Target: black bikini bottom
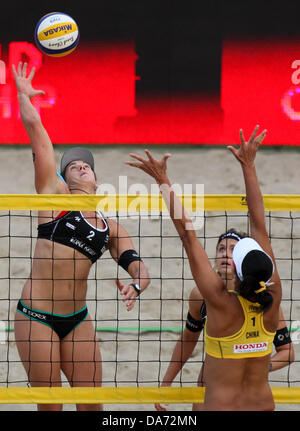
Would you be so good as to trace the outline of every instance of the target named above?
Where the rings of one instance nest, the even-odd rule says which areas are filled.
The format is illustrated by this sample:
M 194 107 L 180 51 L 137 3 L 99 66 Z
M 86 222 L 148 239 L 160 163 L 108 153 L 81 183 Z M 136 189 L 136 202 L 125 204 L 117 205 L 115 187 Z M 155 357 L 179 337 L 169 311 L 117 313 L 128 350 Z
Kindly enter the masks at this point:
M 23 303 L 20 299 L 17 306 L 18 311 L 26 316 L 30 319 L 37 321 L 50 327 L 56 332 L 60 339 L 62 339 L 78 326 L 82 321 L 84 321 L 88 314 L 87 306 L 76 312 L 72 314 L 68 315 L 62 315 L 39 311 L 31 308 L 23 304 Z

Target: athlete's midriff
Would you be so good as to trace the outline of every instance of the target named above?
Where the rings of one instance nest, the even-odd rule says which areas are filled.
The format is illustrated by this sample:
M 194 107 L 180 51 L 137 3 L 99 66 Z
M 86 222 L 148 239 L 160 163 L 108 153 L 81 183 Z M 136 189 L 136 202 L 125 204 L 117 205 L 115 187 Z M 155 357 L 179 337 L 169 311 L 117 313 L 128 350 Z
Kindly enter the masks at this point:
M 88 258 L 72 248 L 43 239 L 38 239 L 36 245 L 35 254 L 32 265 L 32 270 L 29 278 L 26 282 L 21 297 L 25 305 L 37 309 L 56 314 L 70 314 L 82 309 L 85 305 L 85 301 L 87 286 L 87 279 L 92 263 Z
M 255 411 L 264 410 L 274 410 L 275 406 L 271 389 L 268 383 L 268 371 L 270 355 L 264 357 L 247 359 L 218 359 L 206 354 L 205 365 L 206 386 L 205 397 L 205 410 L 251 410 Z

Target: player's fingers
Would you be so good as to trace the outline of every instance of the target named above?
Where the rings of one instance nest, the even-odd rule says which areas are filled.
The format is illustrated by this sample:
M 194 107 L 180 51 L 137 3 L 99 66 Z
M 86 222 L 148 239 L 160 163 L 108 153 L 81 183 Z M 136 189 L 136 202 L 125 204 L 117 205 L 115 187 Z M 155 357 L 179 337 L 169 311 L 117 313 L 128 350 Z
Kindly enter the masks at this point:
M 237 155 L 238 150 L 232 146 L 227 146 L 227 150 L 228 149 L 232 152 L 234 156 L 238 156 Z
M 45 92 L 42 90 L 34 90 L 34 96 L 41 95 L 45 95 Z
M 264 139 L 266 135 L 267 131 L 266 128 L 261 134 L 256 137 L 255 142 L 259 144 L 260 145 Z
M 116 279 L 117 288 L 118 287 L 120 291 L 121 291 L 124 286 L 123 282 L 122 284 L 121 281 L 118 279 Z
M 240 131 L 239 130 L 241 144 L 244 145 L 245 144 L 245 140 L 244 136 L 243 131 L 241 128 Z
M 131 155 L 129 156 L 143 163 L 144 163 L 148 162 L 142 157 L 134 153 L 130 153 L 129 155 Z
M 165 166 L 166 164 L 166 163 L 169 157 L 170 158 L 172 155 L 169 153 L 165 153 L 167 154 L 164 154 L 162 161 Z
M 155 407 L 157 411 L 167 411 L 167 409 L 163 407 L 163 406 L 159 404 L 155 404 Z
M 134 298 L 129 296 L 126 299 L 126 296 L 123 300 L 125 303 L 126 301 L 126 307 L 128 311 L 132 310 L 133 309 L 135 305 L 136 300 L 135 296 Z
M 22 70 L 22 77 L 26 78 L 27 68 L 27 62 L 24 62 Z
M 129 301 L 127 304 L 127 310 L 130 311 L 134 308 L 135 302 L 136 301 Z
M 31 82 L 35 74 L 36 69 L 34 68 L 36 67 L 32 67 L 32 68 L 28 77 L 28 80 Z
M 151 162 L 155 162 L 156 160 L 155 159 L 152 155 L 148 149 L 146 149 L 145 152 L 147 154 L 148 158 Z
M 259 125 L 256 125 L 250 137 L 249 142 L 254 140 L 257 133 L 257 131 L 259 127 Z
M 12 69 L 15 80 L 17 76 L 17 72 L 14 64 L 12 64 Z
M 130 166 L 140 168 L 141 166 L 141 164 L 136 162 L 128 161 L 124 162 L 124 163 Z

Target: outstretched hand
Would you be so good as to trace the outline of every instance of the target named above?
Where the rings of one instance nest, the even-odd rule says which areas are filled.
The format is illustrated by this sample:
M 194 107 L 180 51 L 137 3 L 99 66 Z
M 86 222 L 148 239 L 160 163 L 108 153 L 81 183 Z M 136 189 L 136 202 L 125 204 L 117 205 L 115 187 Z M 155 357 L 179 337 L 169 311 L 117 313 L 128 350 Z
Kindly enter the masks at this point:
M 43 95 L 46 93 L 42 90 L 37 90 L 33 88 L 31 83 L 35 73 L 35 67 L 32 68 L 28 76 L 29 77 L 26 77 L 27 73 L 27 63 L 25 62 L 26 63 L 19 62 L 17 71 L 14 64 L 12 67 L 18 93 L 23 94 L 27 96 L 31 99 L 33 97 L 37 95 Z
M 130 156 L 138 162 L 130 161 L 124 163 L 130 166 L 138 168 L 142 170 L 155 179 L 159 183 L 163 182 L 166 178 L 167 174 L 166 175 L 167 169 L 167 159 L 172 156 L 170 153 L 166 153 L 161 160 L 158 160 L 153 157 L 149 150 L 144 150 L 148 157 L 148 160 L 134 153 L 130 153 Z
M 135 304 L 137 296 L 137 292 L 136 291 L 132 285 L 127 285 L 123 283 L 118 279 L 116 280 L 117 288 L 118 286 L 120 292 L 123 297 L 122 302 L 126 303 L 127 311 L 128 311 L 132 310 Z
M 167 406 L 170 404 L 166 403 L 155 403 L 155 409 L 158 411 L 167 411 L 166 405 Z M 172 382 L 166 382 L 168 383 L 163 383 L 162 382 L 161 387 L 171 387 Z
M 259 126 L 257 125 L 251 135 L 248 142 L 246 142 L 244 136 L 243 131 L 244 130 L 240 129 L 240 138 L 241 144 L 239 148 L 236 148 L 232 146 L 226 146 L 233 154 L 239 162 L 243 165 L 253 165 L 257 151 L 260 145 L 264 139 L 266 135 L 267 130 L 263 130 L 263 132 L 256 136 Z

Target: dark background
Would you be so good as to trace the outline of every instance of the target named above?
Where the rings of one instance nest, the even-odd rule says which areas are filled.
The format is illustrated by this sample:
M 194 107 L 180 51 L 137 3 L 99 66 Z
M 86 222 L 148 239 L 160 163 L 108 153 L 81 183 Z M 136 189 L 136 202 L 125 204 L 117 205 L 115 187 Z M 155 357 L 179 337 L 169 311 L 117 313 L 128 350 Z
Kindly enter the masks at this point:
M 300 1 L 217 1 L 187 0 L 183 1 L 169 0 L 109 0 L 107 1 L 58 1 L 45 6 L 44 2 L 7 2 L 1 6 L 0 17 L 0 42 L 5 53 L 5 42 L 22 41 L 35 42 L 33 37 L 35 24 L 44 14 L 54 11 L 61 11 L 69 14 L 78 22 L 82 41 L 87 42 L 95 40 L 135 40 L 138 58 L 136 74 L 144 77 L 136 85 L 137 97 L 148 92 L 168 92 L 176 93 L 185 92 L 219 92 L 220 88 L 221 58 L 222 40 L 229 37 L 239 38 L 250 37 L 294 37 L 300 35 Z

